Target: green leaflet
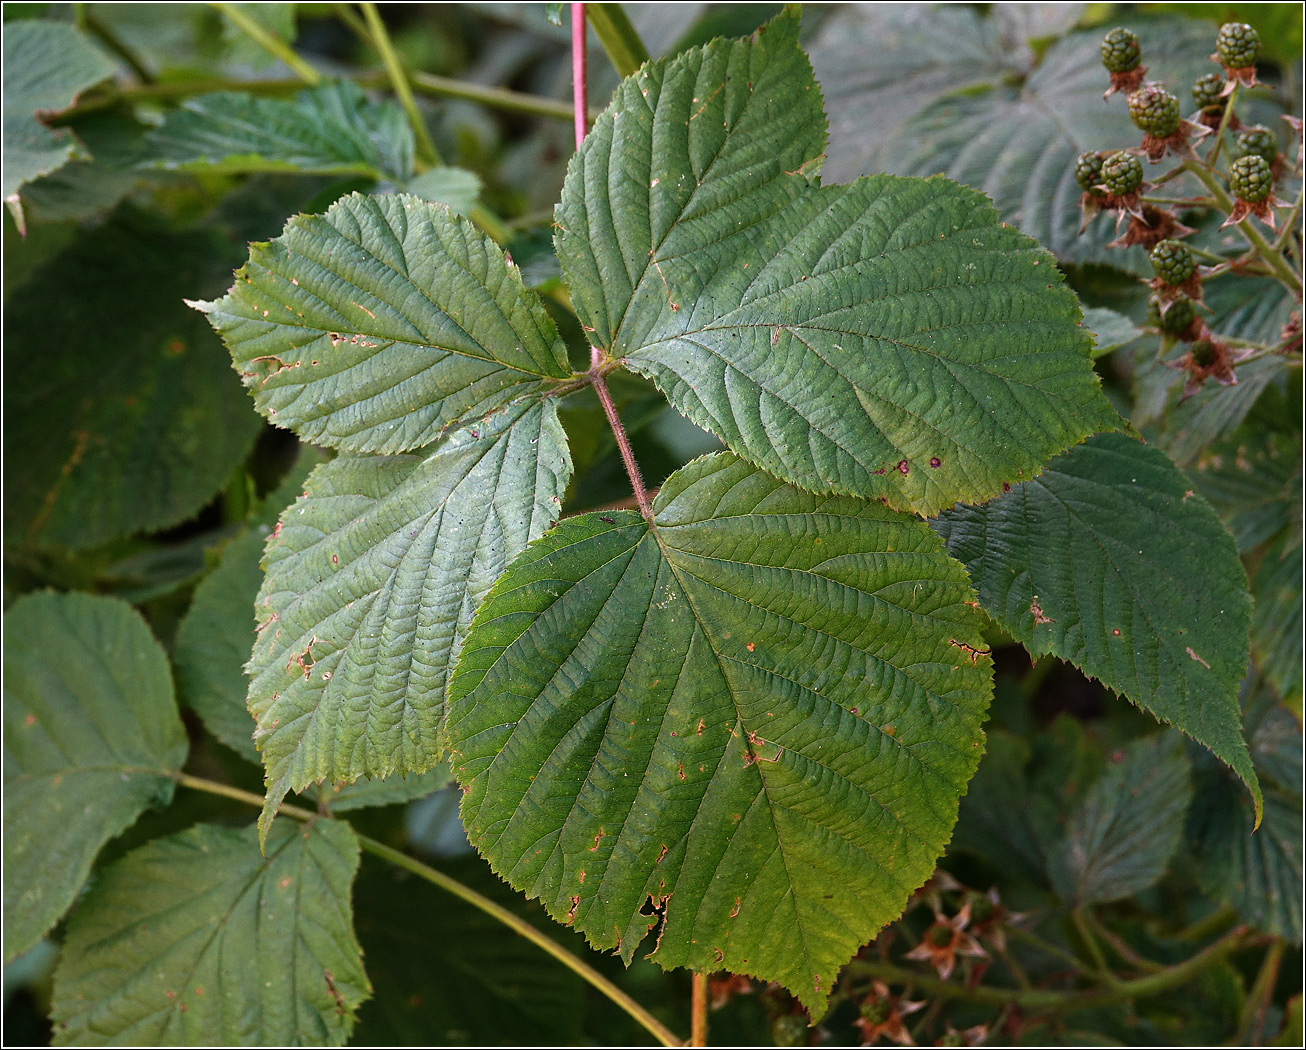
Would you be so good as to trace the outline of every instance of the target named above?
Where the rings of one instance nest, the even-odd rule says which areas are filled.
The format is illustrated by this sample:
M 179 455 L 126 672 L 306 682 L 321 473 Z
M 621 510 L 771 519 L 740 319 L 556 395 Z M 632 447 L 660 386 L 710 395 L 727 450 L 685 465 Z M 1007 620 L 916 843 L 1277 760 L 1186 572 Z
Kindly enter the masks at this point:
M 67 129 L 51 130 L 37 119 L 37 114 L 52 114 L 69 108 L 83 90 L 110 76 L 116 67 L 92 42 L 71 25 L 33 20 L 6 25 L 3 35 L 3 179 L 0 183 L 0 197 L 9 198 L 25 183 L 57 169 L 80 152 L 75 139 Z
M 957 501 L 988 498 L 1008 481 L 1035 475 L 1048 457 L 1095 431 L 1122 425 L 1098 388 L 1074 296 L 1063 287 L 1052 257 L 1014 230 L 1001 225 L 985 197 L 949 182 L 876 176 L 845 186 L 816 185 L 825 127 L 818 91 L 790 16 L 781 16 L 748 41 L 721 41 L 645 67 L 624 82 L 571 164 L 557 215 L 557 250 L 578 311 L 596 344 L 654 380 L 677 408 L 762 468 L 808 490 L 882 497 L 898 508 L 931 514 Z
M 1165 722 L 1183 730 L 1235 770 L 1260 807 L 1261 794 L 1240 727 L 1238 688 L 1247 669 L 1251 605 L 1246 579 L 1231 538 L 1207 504 L 1189 488 L 1188 480 L 1161 452 L 1122 435 L 1099 435 L 1052 461 L 1042 475 L 983 507 L 956 507 L 935 523 L 953 555 L 967 565 L 985 611 L 1034 654 L 1052 653 L 1071 662 Z
M 664 920 L 653 957 L 664 966 L 737 972 L 783 982 L 819 1016 L 842 962 L 900 912 L 910 893 L 929 875 L 953 828 L 959 796 L 978 763 L 991 684 L 968 581 L 923 524 L 871 502 L 799 492 L 726 453 L 696 460 L 666 481 L 656 501 L 656 529 L 628 511 L 568 518 L 519 557 L 495 586 L 476 617 L 450 688 L 448 729 L 455 773 L 467 789 L 462 814 L 471 839 L 499 873 L 602 948 L 618 948 L 627 962 L 660 916 Z
M 6 962 L 30 948 L 61 917 L 79 893 L 100 847 L 132 824 L 147 806 L 166 804 L 173 796 L 170 775 L 180 769 L 187 752 L 186 736 L 176 710 L 166 656 L 139 614 L 121 600 L 75 593 L 40 592 L 21 599 L 6 612 L 4 626 L 4 926 Z
M 1193 795 L 1189 761 L 1184 753 L 1182 739 L 1175 734 L 1163 734 L 1132 741 L 1107 769 L 1070 816 L 1065 836 L 1049 867 L 1053 883 L 1065 904 L 1075 907 L 1107 902 L 1134 895 L 1152 886 L 1161 878 L 1182 837 L 1185 817 Z
M 412 177 L 414 138 L 402 110 L 392 102 L 373 103 L 351 82 L 328 83 L 303 91 L 293 99 L 262 98 L 242 92 L 218 92 L 189 99 L 146 138 L 150 166 L 169 169 L 234 172 L 296 172 L 326 174 L 357 174 L 403 182 Z
M 462 168 L 439 166 L 430 169 L 408 181 L 404 188 L 406 192 L 431 202 L 447 205 L 454 214 L 465 215 L 473 209 L 478 201 L 482 186 L 480 178 L 474 173 Z
M 295 216 L 278 239 L 254 246 L 230 293 L 215 302 L 193 303 L 222 336 L 261 413 L 309 441 L 354 452 L 400 452 L 431 444 L 449 427 L 539 391 L 542 380 L 569 377 L 565 347 L 535 294 L 526 290 L 501 251 L 473 227 L 444 208 L 406 195 L 371 197 L 352 194 L 336 202 L 324 215 Z
M 304 827 L 282 820 L 269 832 L 263 857 L 254 828 L 235 829 L 201 825 L 139 848 L 109 867 L 74 913 L 55 976 L 52 1013 L 56 1045 L 100 1045 L 111 1043 L 162 1046 L 203 1045 L 342 1045 L 352 1029 L 357 1008 L 371 991 L 353 929 L 350 891 L 359 863 L 359 845 L 348 825 L 321 819 Z
M 316 781 L 415 773 L 428 769 L 442 756 L 445 683 L 477 604 L 513 557 L 555 521 L 572 467 L 553 399 L 518 404 L 452 433 L 425 455 L 340 457 L 314 470 L 304 496 L 285 511 L 265 553 L 266 577 L 255 606 L 259 629 L 250 661 L 249 709 L 259 725 L 254 734 L 267 771 L 268 795 L 264 827 L 288 790 L 299 790 Z

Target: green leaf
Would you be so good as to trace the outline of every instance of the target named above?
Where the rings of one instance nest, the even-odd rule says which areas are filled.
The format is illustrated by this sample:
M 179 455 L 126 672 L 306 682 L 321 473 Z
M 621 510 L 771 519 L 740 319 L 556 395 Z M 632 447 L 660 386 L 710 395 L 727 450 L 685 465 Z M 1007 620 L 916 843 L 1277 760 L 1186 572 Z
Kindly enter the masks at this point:
M 179 770 L 187 752 L 187 741 L 175 707 L 167 657 L 140 616 L 123 601 L 90 595 L 41 592 L 23 598 L 6 612 L 4 624 L 4 929 L 6 962 L 33 946 L 67 910 L 86 880 L 99 847 L 131 825 L 146 807 L 169 803 L 174 787 L 169 775 Z
M 329 789 L 324 786 L 321 795 L 322 801 L 330 806 L 331 812 L 336 813 L 377 806 L 391 805 L 415 800 L 447 787 L 454 779 L 447 763 L 442 763 L 425 772 L 406 776 L 396 775 L 381 779 L 360 778 L 352 783 L 331 785 Z
M 144 215 L 124 210 L 104 224 L 81 233 L 73 245 L 39 269 L 6 304 L 4 378 L 6 392 L 5 441 L 23 455 L 5 457 L 6 525 L 32 542 L 83 548 L 141 531 L 161 530 L 191 518 L 221 487 L 251 447 L 259 427 L 228 370 L 221 348 L 200 318 L 184 306 L 181 297 L 215 285 L 229 258 L 229 248 L 215 235 L 171 232 Z
M 467 790 L 462 813 L 471 840 L 501 875 L 601 948 L 618 948 L 627 963 L 659 916 L 663 925 L 652 957 L 664 966 L 749 974 L 782 982 L 819 1016 L 841 963 L 899 913 L 911 892 L 929 875 L 952 830 L 960 796 L 979 759 L 991 678 L 965 576 L 924 524 L 872 502 L 810 495 L 783 484 L 727 453 L 698 459 L 668 479 L 656 499 L 656 528 L 629 511 L 569 518 L 525 551 L 496 584 L 477 615 L 450 687 L 449 734 L 455 773 Z
M 1096 358 L 1128 344 L 1143 335 L 1142 331 L 1127 317 L 1113 310 L 1104 308 L 1092 308 L 1084 311 L 1084 326 L 1090 330 L 1094 338 L 1093 358 Z
M 372 176 L 403 182 L 412 176 L 414 145 L 412 131 L 401 109 L 391 101 L 372 103 L 356 85 L 344 80 L 307 89 L 292 99 L 261 98 L 244 92 L 220 92 L 190 98 L 145 139 L 150 165 L 171 170 L 238 172 L 287 172 Z
M 1161 878 L 1182 837 L 1185 815 L 1192 798 L 1190 766 L 1178 734 L 1161 734 L 1131 742 L 1106 770 L 1071 817 L 1064 839 L 1050 868 L 1054 885 L 1064 902 L 1075 907 L 1118 900 L 1146 890 Z
M 0 197 L 9 198 L 25 183 L 58 168 L 81 152 L 70 131 L 63 129 L 53 131 L 40 122 L 38 115 L 54 115 L 70 107 L 82 91 L 111 75 L 116 67 L 96 46 L 71 25 L 42 21 L 24 21 L 5 26 L 3 37 L 3 177 L 0 181 Z
M 943 180 L 908 180 L 879 175 L 847 186 L 820 186 L 814 181 L 825 142 L 820 96 L 797 40 L 797 21 L 782 15 L 748 41 L 721 41 L 645 67 L 624 83 L 572 162 L 557 213 L 557 249 L 577 310 L 593 341 L 657 384 L 677 408 L 744 458 L 808 490 L 886 498 L 895 507 L 925 513 L 999 492 L 1003 482 L 1035 474 L 1047 457 L 1095 431 L 1121 425 L 1090 368 L 1088 334 L 1078 327 L 1081 314 L 1049 254 L 1003 225 L 983 196 Z
M 442 757 L 446 681 L 478 603 L 512 558 L 556 520 L 571 466 L 554 399 L 516 406 L 454 432 L 425 455 L 340 457 L 310 475 L 305 496 L 284 512 L 263 559 L 268 573 L 255 605 L 260 626 L 250 663 L 249 709 L 259 724 L 254 736 L 267 770 L 266 822 L 288 790 L 299 790 L 316 781 L 423 772 Z
M 1072 663 L 1160 719 L 1193 737 L 1236 771 L 1260 806 L 1260 793 L 1240 727 L 1237 690 L 1247 668 L 1251 607 L 1245 575 L 1231 539 L 1207 504 L 1191 490 L 1188 480 L 1163 453 L 1121 435 L 1099 435 L 1053 461 L 1042 475 L 983 507 L 959 507 L 939 517 L 937 526 L 953 555 L 967 565 L 985 611 L 1034 654 L 1052 653 Z
M 1067 262 L 1102 262 L 1151 276 L 1142 249 L 1107 250 L 1115 231 L 1109 218 L 1098 217 L 1081 236 L 1080 187 L 1072 174 L 1075 156 L 1089 150 L 1115 150 L 1137 146 L 1142 135 L 1130 122 L 1122 95 L 1102 101 L 1110 80 L 1100 61 L 1101 28 L 1070 34 L 1051 46 L 1033 70 L 1017 69 L 1002 82 L 983 65 L 972 80 L 975 89 L 932 99 L 909 117 L 892 123 L 866 120 L 867 112 L 878 114 L 878 76 L 868 73 L 872 90 L 846 95 L 841 102 L 848 119 L 880 125 L 868 149 L 857 137 L 832 139 L 828 171 L 839 179 L 877 170 L 922 176 L 939 172 L 987 193 L 1003 217 Z M 1126 17 L 1118 23 L 1137 32 L 1143 45 L 1143 62 L 1181 96 L 1187 113 L 1191 103 L 1188 88 L 1196 77 L 1214 68 L 1208 60 L 1214 41 L 1209 24 L 1186 19 L 1139 20 Z M 881 66 L 880 46 L 858 49 L 850 43 L 834 49 L 847 52 L 841 67 L 849 83 L 857 84 L 860 68 Z M 929 79 L 935 67 L 946 64 L 951 52 L 945 42 L 930 57 L 922 50 L 898 78 L 909 92 L 914 76 Z M 963 36 L 963 54 L 970 56 L 974 46 Z M 887 92 L 891 103 L 902 87 Z
M 433 203 L 447 205 L 454 214 L 466 216 L 477 204 L 482 187 L 481 179 L 473 172 L 458 167 L 435 167 L 409 180 L 405 188 L 406 192 Z
M 541 380 L 569 377 L 566 349 L 535 293 L 527 291 L 498 248 L 470 225 L 442 208 L 405 195 L 370 197 L 352 194 L 334 203 L 325 215 L 295 216 L 275 241 L 254 245 L 229 294 L 217 302 L 195 303 L 223 337 L 261 413 L 312 442 L 356 452 L 397 452 L 429 445 L 454 423 L 479 416 L 541 389 Z
M 357 840 L 347 825 L 320 819 L 306 826 L 279 821 L 267 836 L 267 856 L 261 855 L 255 828 L 235 829 L 203 825 L 138 848 L 106 870 L 72 917 L 54 983 L 52 1015 L 56 1045 L 123 1043 L 142 1045 L 342 1045 L 352 1029 L 357 1007 L 371 993 L 353 928 L 350 890 L 360 860 Z
M 1265 553 L 1253 579 L 1252 590 L 1256 598 L 1255 613 L 1252 625 L 1252 650 L 1264 675 L 1282 698 L 1301 697 L 1303 689 L 1303 554 L 1301 530 L 1299 524 L 1296 533 L 1285 536 Z
M 1207 447 L 1190 472 L 1199 491 L 1234 535 L 1240 554 L 1248 554 L 1289 528 L 1297 532 L 1302 472 L 1302 447 L 1300 434 L 1269 431 L 1256 422 L 1230 440 Z

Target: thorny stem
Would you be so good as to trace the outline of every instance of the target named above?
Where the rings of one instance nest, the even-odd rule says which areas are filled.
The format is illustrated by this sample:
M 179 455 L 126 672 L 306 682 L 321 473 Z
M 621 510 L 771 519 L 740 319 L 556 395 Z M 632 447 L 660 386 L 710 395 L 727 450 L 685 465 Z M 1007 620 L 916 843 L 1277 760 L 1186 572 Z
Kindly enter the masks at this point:
M 431 138 L 425 122 L 416 104 L 409 78 L 391 41 L 387 30 L 374 3 L 368 2 L 361 5 L 372 45 L 381 58 L 394 91 L 404 109 L 415 137 L 418 160 L 427 165 L 436 165 L 440 163 L 439 154 Z
M 692 975 L 691 1015 L 691 1035 L 687 1045 L 693 1047 L 706 1047 L 708 1032 L 708 974 L 695 972 Z
M 631 997 L 572 953 L 523 919 L 449 876 L 375 839 L 354 831 L 362 849 L 433 884 L 496 919 L 567 967 L 620 1007 L 665 1046 L 683 1045 L 680 1039 Z M 183 773 L 166 774 L 179 785 L 261 807 L 264 801 L 261 796 L 221 783 Z M 320 814 L 299 807 L 283 803 L 276 812 L 303 822 L 316 820 Z
M 616 70 L 623 77 L 629 76 L 649 59 L 649 53 L 622 7 L 620 3 L 591 3 L 586 5 L 588 19 L 605 51 Z
M 572 27 L 573 111 L 576 149 L 579 150 L 586 134 L 588 109 L 587 78 L 586 21 L 586 3 L 571 3 Z
M 1108 988 L 1071 990 L 1007 989 L 984 985 L 968 987 L 884 962 L 855 959 L 848 964 L 851 970 L 897 984 L 911 984 L 920 991 L 928 994 L 962 999 L 976 1003 L 999 1005 L 1012 1004 L 1024 1010 L 1058 1013 L 1099 1007 L 1160 993 L 1182 985 L 1198 974 L 1222 961 L 1243 944 L 1249 927 L 1239 925 L 1189 959 L 1151 974 L 1118 983 Z
M 251 38 L 271 54 L 279 59 L 294 72 L 306 85 L 315 86 L 321 82 L 322 78 L 321 74 L 309 64 L 284 42 L 269 32 L 235 3 L 214 2 L 209 5 L 222 14 Z

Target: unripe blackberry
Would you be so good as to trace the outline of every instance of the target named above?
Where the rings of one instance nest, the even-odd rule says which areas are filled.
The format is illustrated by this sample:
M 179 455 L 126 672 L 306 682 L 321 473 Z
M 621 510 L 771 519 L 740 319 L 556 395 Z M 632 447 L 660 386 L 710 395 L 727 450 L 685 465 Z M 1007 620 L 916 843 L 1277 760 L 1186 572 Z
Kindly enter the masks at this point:
M 1111 154 L 1102 162 L 1102 180 L 1108 191 L 1115 196 L 1122 196 L 1135 192 L 1143 182 L 1143 166 L 1141 160 L 1135 155 L 1123 151 Z
M 1170 285 L 1181 285 L 1192 276 L 1196 268 L 1196 262 L 1190 249 L 1180 241 L 1166 238 L 1155 245 L 1151 251 L 1149 257 L 1156 275 Z
M 1156 138 L 1165 138 L 1177 131 L 1181 118 L 1179 99 L 1158 85 L 1149 84 L 1131 94 L 1128 99 L 1130 117 L 1137 127 Z
M 1191 299 L 1180 297 L 1172 301 L 1162 314 L 1160 296 L 1153 295 L 1149 300 L 1147 324 L 1169 334 L 1176 335 L 1185 331 L 1197 316 L 1196 306 Z
M 1090 151 L 1079 155 L 1075 160 L 1074 171 L 1075 177 L 1082 189 L 1095 196 L 1100 196 L 1101 191 L 1094 188 L 1102 183 L 1103 158 L 1099 153 Z
M 1260 44 L 1259 35 L 1253 27 L 1244 23 L 1231 22 L 1223 25 L 1220 29 L 1217 37 L 1216 52 L 1221 63 L 1228 68 L 1246 68 L 1254 65 L 1260 53 Z
M 1137 36 L 1129 30 L 1117 27 L 1106 34 L 1101 43 L 1101 53 L 1103 66 L 1111 73 L 1124 73 L 1136 69 L 1141 59 L 1141 47 Z
M 1239 200 L 1254 204 L 1265 201 L 1272 194 L 1274 179 L 1270 165 L 1260 156 L 1253 154 L 1238 158 L 1229 165 L 1228 178 L 1230 189 Z
M 1215 344 L 1210 339 L 1200 339 L 1192 343 L 1190 350 L 1193 362 L 1197 365 L 1204 368 L 1209 366 L 1215 362 L 1217 355 Z
M 1260 125 L 1256 125 L 1241 132 L 1236 139 L 1238 154 L 1241 156 L 1256 155 L 1272 165 L 1279 153 L 1278 140 L 1271 128 Z
M 1225 86 L 1225 80 L 1220 74 L 1212 72 L 1197 79 L 1192 88 L 1192 96 L 1199 109 L 1211 108 L 1222 104 L 1222 93 Z

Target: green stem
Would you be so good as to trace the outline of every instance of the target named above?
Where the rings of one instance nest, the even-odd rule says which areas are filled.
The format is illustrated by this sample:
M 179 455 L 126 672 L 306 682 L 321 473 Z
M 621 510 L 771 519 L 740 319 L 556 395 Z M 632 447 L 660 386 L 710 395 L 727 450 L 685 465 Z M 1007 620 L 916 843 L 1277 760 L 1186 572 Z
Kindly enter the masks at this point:
M 374 3 L 366 2 L 361 5 L 372 45 L 380 56 L 388 74 L 390 83 L 407 116 L 415 137 L 418 161 L 425 166 L 433 166 L 441 163 L 439 154 L 431 138 L 425 122 L 416 104 L 409 78 L 395 49 L 385 26 Z
M 499 87 L 488 87 L 426 73 L 416 72 L 412 74 L 413 88 L 428 94 L 472 101 L 508 112 L 572 121 L 574 111 L 569 103 Z M 602 110 L 591 107 L 589 113 L 591 120 L 598 116 Z
M 1206 160 L 1207 167 L 1212 169 L 1222 147 L 1226 132 L 1234 111 L 1234 106 L 1240 86 L 1240 82 L 1236 81 L 1228 97 L 1220 124 L 1215 134 L 1215 140 Z
M 1275 250 L 1282 252 L 1287 244 L 1292 234 L 1297 228 L 1297 224 L 1300 217 L 1303 205 L 1303 191 L 1299 190 L 1297 198 L 1284 224 L 1283 230 L 1279 233 L 1273 246 Z
M 567 967 L 623 1009 L 665 1046 L 680 1046 L 683 1042 L 630 996 L 569 951 L 520 917 L 449 876 L 375 839 L 354 831 L 362 849 L 433 884 L 496 919 Z M 264 799 L 259 795 L 221 783 L 183 773 L 167 774 L 179 785 L 242 802 L 261 809 Z M 283 803 L 277 813 L 304 822 L 317 819 L 321 814 Z
M 1096 935 L 1109 946 L 1120 959 L 1142 971 L 1153 973 L 1163 970 L 1164 966 L 1138 954 L 1120 937 L 1106 927 L 1096 916 L 1089 912 L 1087 917 Z
M 1081 974 L 1085 972 L 1082 961 L 1072 954 L 1049 942 L 1027 930 L 1017 926 L 1007 926 L 1007 933 L 1016 939 L 1021 940 L 1043 953 L 1059 959 Z
M 1281 939 L 1275 939 L 1269 946 L 1252 988 L 1245 999 L 1239 1022 L 1240 1040 L 1245 1045 L 1257 1045 L 1266 1014 L 1278 977 L 1280 965 L 1284 954 L 1285 942 Z
M 1096 975 L 1102 982 L 1113 986 L 1120 982 L 1111 971 L 1104 954 L 1092 930 L 1086 909 L 1081 907 L 1073 910 L 1070 917 L 1076 932 L 1087 950 Z
M 236 4 L 223 2 L 213 2 L 209 4 L 271 54 L 281 60 L 307 85 L 315 86 L 321 82 L 323 76 L 283 41 L 270 33 Z
M 109 27 L 99 20 L 86 3 L 77 3 L 74 8 L 77 25 L 95 37 L 127 65 L 141 84 L 151 84 L 155 79 L 139 59 L 119 38 Z
M 649 53 L 629 19 L 620 3 L 588 3 L 586 9 L 587 17 L 608 57 L 619 74 L 623 77 L 629 76 L 649 59 Z
M 1031 990 L 998 988 L 985 985 L 970 987 L 945 981 L 888 963 L 855 959 L 847 965 L 854 971 L 897 984 L 912 984 L 919 991 L 936 996 L 945 996 L 982 1004 L 997 1005 L 1011 1004 L 1028 1011 L 1064 1012 L 1094 1008 L 1157 994 L 1181 986 L 1200 973 L 1222 961 L 1243 944 L 1248 927 L 1237 926 L 1218 940 L 1185 961 L 1139 978 L 1121 982 L 1107 989 L 1056 990 L 1037 989 Z

